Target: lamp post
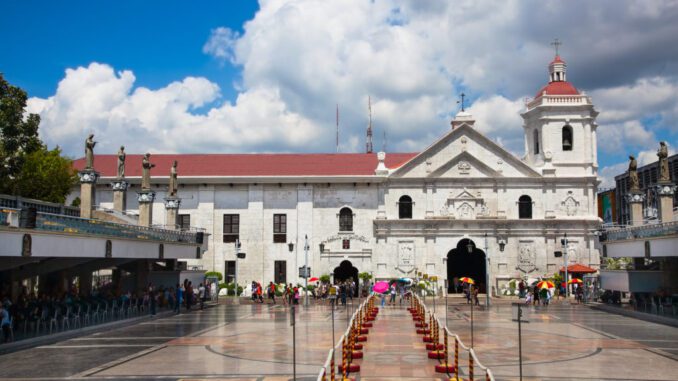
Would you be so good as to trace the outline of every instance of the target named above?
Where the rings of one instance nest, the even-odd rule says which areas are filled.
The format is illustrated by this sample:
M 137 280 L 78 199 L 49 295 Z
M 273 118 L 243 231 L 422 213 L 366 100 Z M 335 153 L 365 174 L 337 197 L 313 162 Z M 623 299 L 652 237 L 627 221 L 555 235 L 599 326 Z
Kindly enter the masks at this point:
M 487 233 L 484 234 L 485 254 L 486 276 L 486 308 L 490 308 L 490 289 L 491 291 L 489 280 L 490 279 L 489 274 L 490 269 L 489 264 L 489 256 L 487 240 Z
M 569 301 L 568 300 L 569 289 L 568 284 L 568 264 L 569 266 L 568 259 L 568 245 L 567 232 L 566 234 L 565 232 L 564 237 L 561 241 L 561 243 L 563 247 L 565 266 L 565 280 L 564 278 L 565 284 L 565 302 Z
M 238 259 L 239 255 L 240 243 L 239 239 L 236 239 L 235 244 L 235 273 L 234 278 L 235 286 L 234 284 L 235 305 L 239 304 L 240 298 L 239 300 L 238 289 Z
M 305 256 L 304 275 L 305 279 L 305 299 L 304 304 L 307 308 L 309 303 L 308 298 L 308 280 L 310 273 L 309 275 L 308 266 L 308 249 L 309 251 L 308 238 L 306 234 L 305 237 L 305 242 L 304 246 Z

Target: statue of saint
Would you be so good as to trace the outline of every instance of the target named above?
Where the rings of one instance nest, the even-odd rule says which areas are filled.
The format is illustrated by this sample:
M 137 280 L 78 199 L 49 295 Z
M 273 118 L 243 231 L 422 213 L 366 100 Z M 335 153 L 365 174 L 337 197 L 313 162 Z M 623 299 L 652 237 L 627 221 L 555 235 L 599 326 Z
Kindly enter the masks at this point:
M 169 186 L 169 195 L 172 196 L 176 196 L 177 194 L 178 189 L 177 174 L 177 167 L 178 163 L 175 159 L 172 166 L 170 171 Z
M 95 134 L 90 134 L 86 140 L 85 145 L 85 152 L 86 164 L 85 169 L 90 169 L 90 170 L 94 168 L 93 161 L 94 163 L 94 155 L 93 150 L 96 143 L 93 139 L 94 135 Z
M 117 179 L 121 179 L 125 177 L 125 164 L 126 154 L 124 151 L 124 146 L 121 146 L 119 152 L 118 150 L 117 171 Z
M 142 190 L 151 190 L 150 177 L 150 171 L 155 165 L 150 162 L 150 153 L 146 153 L 142 160 L 142 181 L 141 186 Z
M 659 182 L 666 182 L 670 181 L 670 176 L 668 158 L 668 148 L 665 141 L 661 141 L 660 144 L 660 148 L 657 153 L 659 160 Z
M 630 182 L 630 190 L 633 191 L 638 191 L 640 190 L 639 185 L 639 180 L 637 172 L 637 162 L 634 156 L 632 155 L 630 156 L 629 157 L 630 161 L 628 169 L 629 176 Z

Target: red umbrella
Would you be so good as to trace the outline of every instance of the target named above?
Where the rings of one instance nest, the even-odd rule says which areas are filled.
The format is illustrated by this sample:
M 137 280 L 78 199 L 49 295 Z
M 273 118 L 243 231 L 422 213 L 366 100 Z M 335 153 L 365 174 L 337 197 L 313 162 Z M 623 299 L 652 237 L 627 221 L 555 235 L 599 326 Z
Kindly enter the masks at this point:
M 567 282 L 570 284 L 582 284 L 583 282 L 582 280 L 577 278 L 574 278 L 570 280 Z
M 467 277 L 463 277 L 459 279 L 461 282 L 469 284 L 475 284 L 475 281 L 471 278 Z
M 549 281 L 539 281 L 541 282 L 537 283 L 537 288 L 541 289 L 545 289 L 554 288 L 555 286 L 553 282 Z
M 319 281 L 319 278 L 317 277 L 313 277 L 309 279 L 309 282 L 315 282 Z

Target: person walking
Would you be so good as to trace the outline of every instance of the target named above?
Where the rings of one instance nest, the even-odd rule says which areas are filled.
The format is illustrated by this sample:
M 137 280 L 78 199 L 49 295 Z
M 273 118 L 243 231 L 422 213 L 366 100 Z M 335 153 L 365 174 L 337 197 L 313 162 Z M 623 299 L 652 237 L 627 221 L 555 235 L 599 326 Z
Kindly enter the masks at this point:
M 186 310 L 190 312 L 191 306 L 193 302 L 193 291 L 192 282 L 188 280 L 186 291 Z
M 341 301 L 342 305 L 346 306 L 347 290 L 347 285 L 344 283 L 343 282 L 340 286 L 340 293 Z
M 148 293 L 150 308 L 150 314 L 151 316 L 155 316 L 156 312 L 156 297 L 155 290 L 152 283 L 150 282 L 149 281 L 148 288 Z
M 200 283 L 199 286 L 198 290 L 198 294 L 200 301 L 200 309 L 203 310 L 204 308 L 205 301 L 206 297 L 206 289 L 203 284 L 204 283 Z
M 175 312 L 180 315 L 181 306 L 183 302 L 184 294 L 184 288 L 182 284 L 177 284 L 176 289 L 176 295 Z
M 472 290 L 473 301 L 474 305 L 478 306 L 479 305 L 479 301 L 478 297 L 479 289 L 478 287 L 473 287 Z
M 390 289 L 390 296 L 389 305 L 391 305 L 395 306 L 396 302 L 396 296 L 397 292 L 396 291 L 396 287 L 395 282 L 391 284 Z
M 272 304 L 276 304 L 275 297 L 275 289 L 276 291 L 275 284 L 272 282 L 271 281 L 268 287 L 268 297 L 272 302 Z

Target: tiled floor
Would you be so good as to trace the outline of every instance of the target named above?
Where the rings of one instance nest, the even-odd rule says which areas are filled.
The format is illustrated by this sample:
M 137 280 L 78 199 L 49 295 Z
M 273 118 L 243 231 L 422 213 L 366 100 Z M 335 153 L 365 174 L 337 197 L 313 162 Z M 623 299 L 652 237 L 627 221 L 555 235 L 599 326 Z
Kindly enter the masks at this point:
M 159 319 L 0 356 L 0 379 L 146 379 L 150 380 L 205 379 L 252 380 L 289 380 L 293 372 L 293 347 L 288 308 L 278 305 L 222 305 L 205 311 Z M 528 323 L 523 324 L 523 380 L 678 380 L 678 329 L 599 311 L 580 305 L 552 305 L 548 307 L 528 307 L 525 312 Z M 442 379 L 434 370 L 435 360 L 428 360 L 421 337 L 416 333 L 410 316 L 404 306 L 383 308 L 370 333 L 361 363 L 362 371 L 354 377 L 370 381 L 380 379 Z M 491 368 L 498 380 L 518 380 L 518 348 L 517 325 L 511 319 L 510 302 L 494 301 L 493 307 L 474 311 L 474 345 L 480 361 Z M 332 314 L 328 305 L 316 305 L 296 311 L 296 373 L 299 380 L 315 380 L 332 342 Z M 449 298 L 448 326 L 466 342 L 470 343 L 470 307 L 455 298 Z M 335 340 L 342 334 L 352 308 L 339 307 L 335 311 Z M 468 374 L 467 359 L 461 357 L 464 378 Z M 439 300 L 435 310 L 444 319 L 444 309 Z

